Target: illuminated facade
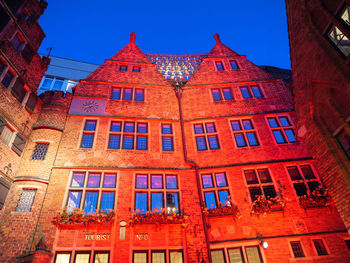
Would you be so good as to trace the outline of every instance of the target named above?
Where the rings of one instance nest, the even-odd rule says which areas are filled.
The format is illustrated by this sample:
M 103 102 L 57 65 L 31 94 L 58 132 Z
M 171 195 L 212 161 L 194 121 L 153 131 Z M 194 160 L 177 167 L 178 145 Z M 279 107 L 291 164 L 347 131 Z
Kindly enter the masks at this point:
M 144 54 L 135 43 L 135 34 L 131 33 L 130 43 L 78 84 L 73 95 L 59 91 L 41 94 L 43 107 L 23 153 L 22 162 L 1 215 L 0 229 L 1 233 L 0 262 L 13 262 L 15 257 L 24 262 L 131 262 L 135 263 L 158 262 L 176 263 L 219 262 L 282 262 L 306 260 L 317 262 L 349 262 L 350 254 L 345 242 L 348 234 L 322 183 L 317 169 L 305 145 L 294 137 L 294 112 L 292 98 L 282 79 L 277 79 L 223 44 L 216 33 L 216 44 L 207 55 L 180 56 Z M 194 58 L 190 65 L 183 63 Z

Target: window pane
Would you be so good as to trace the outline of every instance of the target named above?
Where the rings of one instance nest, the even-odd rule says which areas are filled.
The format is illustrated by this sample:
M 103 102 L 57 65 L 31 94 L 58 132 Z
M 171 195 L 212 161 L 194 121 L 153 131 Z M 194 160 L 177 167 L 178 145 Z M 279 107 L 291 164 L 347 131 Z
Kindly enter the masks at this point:
M 258 184 L 259 182 L 257 177 L 256 174 L 255 170 L 245 170 L 244 172 L 247 183 L 248 184 Z
M 170 251 L 170 263 L 183 263 L 183 256 L 182 251 Z
M 148 259 L 147 261 L 147 253 L 145 252 L 134 252 L 133 257 L 133 263 L 147 263 Z
M 220 191 L 218 192 L 219 196 L 219 199 L 221 206 L 226 206 L 227 204 L 229 193 L 226 189 L 225 191 Z
M 61 90 L 63 84 L 63 80 L 56 79 L 55 84 L 54 82 L 53 90 Z
M 72 212 L 75 209 L 80 207 L 80 205 L 82 193 L 81 191 L 69 191 L 69 195 L 67 204 L 67 208 L 68 212 Z
M 238 66 L 236 61 L 232 60 L 231 59 L 230 64 L 232 69 L 238 69 Z
M 14 78 L 14 75 L 10 72 L 12 71 L 8 70 L 4 77 L 2 81 L 2 83 L 7 89 L 11 83 L 13 78 Z
M 343 11 L 340 16 L 340 18 L 350 26 L 350 6 L 346 5 L 345 6 L 345 7 Z
M 163 188 L 163 184 L 162 175 L 151 175 L 151 187 L 154 189 L 161 189 Z
M 113 149 L 120 149 L 120 135 L 110 135 L 109 138 L 109 143 L 108 148 Z
M 134 126 L 135 128 L 135 123 L 126 122 L 124 125 L 124 132 L 134 133 L 133 132 L 135 131 Z
M 220 148 L 218 143 L 218 139 L 217 136 L 208 136 L 208 138 L 210 149 L 218 149 Z
M 89 263 L 90 261 L 90 253 L 76 253 L 75 259 L 74 263 Z
M 316 178 L 312 170 L 310 165 L 301 165 L 300 167 L 303 174 L 306 180 L 307 179 L 316 179 Z
M 268 118 L 268 121 L 271 128 L 279 127 L 279 125 L 276 119 L 277 118 Z
M 290 122 L 289 121 L 288 117 L 282 116 L 283 117 L 279 117 L 279 119 L 281 126 L 286 127 L 291 126 Z
M 60 254 L 56 254 L 56 256 L 55 263 L 70 263 L 70 257 L 71 257 L 70 253 L 58 253 Z
M 111 98 L 114 99 L 120 100 L 118 99 L 120 99 L 121 89 L 122 88 L 114 88 L 116 87 L 112 88 L 112 94 Z
M 245 139 L 243 134 L 239 133 L 235 134 L 234 134 L 236 142 L 237 147 L 242 147 L 247 146 Z
M 132 100 L 132 89 L 126 88 L 124 89 L 123 100 Z
M 166 175 L 166 188 L 169 189 L 176 189 L 178 188 L 177 183 L 177 176 L 175 175 Z
M 311 193 L 316 190 L 319 186 L 319 182 L 317 181 L 310 181 L 312 182 L 308 182 L 307 184 L 309 188 L 310 192 Z
M 137 133 L 148 133 L 148 130 L 147 123 L 138 123 L 137 126 Z
M 196 137 L 197 149 L 198 150 L 207 150 L 207 147 L 205 137 Z
M 146 189 L 148 188 L 148 184 L 147 180 L 148 176 L 146 175 L 136 175 L 136 188 L 141 189 Z
M 262 194 L 261 189 L 258 187 L 249 187 L 249 190 L 252 202 L 254 202 L 258 197 L 259 196 L 263 195 Z
M 133 72 L 140 72 L 141 68 L 139 67 L 133 66 Z
M 259 145 L 258 141 L 257 140 L 256 135 L 253 131 L 252 133 L 246 133 L 247 138 L 250 146 L 255 146 Z
M 242 253 L 241 248 L 231 248 L 233 249 L 228 249 L 229 262 L 232 263 L 244 263 Z
M 109 253 L 104 253 L 98 252 L 100 253 L 95 252 L 95 256 L 94 263 L 108 263 L 109 261 Z
M 148 147 L 147 138 L 146 136 L 137 136 L 137 144 L 136 149 L 141 150 L 147 150 Z
M 82 139 L 81 147 L 84 148 L 92 148 L 94 136 L 94 134 L 88 134 L 84 133 Z
M 174 150 L 173 145 L 173 138 L 171 137 L 162 137 L 162 143 L 164 152 L 165 151 L 172 151 Z
M 163 193 L 151 193 L 151 206 L 152 212 L 154 209 L 158 209 L 160 213 L 161 208 L 164 208 L 163 199 Z
M 212 250 L 211 253 L 212 263 L 225 263 L 224 254 L 223 250 Z
M 127 71 L 127 66 L 120 66 L 120 71 Z
M 204 193 L 206 206 L 209 209 L 218 207 L 217 206 L 216 201 L 215 194 L 214 192 L 206 192 Z
M 52 85 L 53 80 L 54 79 L 50 78 L 45 77 L 45 79 L 42 85 L 42 88 L 45 89 L 50 89 L 51 83 Z
M 97 206 L 98 192 L 86 192 L 84 207 L 84 213 L 87 214 L 94 213 L 96 210 Z
M 243 98 L 251 98 L 251 95 L 248 89 L 248 87 L 242 87 L 240 88 Z
M 178 193 L 169 193 L 165 194 L 167 195 L 167 200 L 166 198 L 167 205 L 167 209 L 168 207 L 173 208 L 175 207 L 177 209 L 174 211 L 179 212 L 179 198 Z
M 317 252 L 319 256 L 322 255 L 328 255 L 327 251 L 323 242 L 322 239 L 316 239 L 314 240 L 313 241 L 313 242 L 317 251 Z
M 296 139 L 294 134 L 294 130 L 292 129 L 287 129 L 286 128 L 285 133 L 287 137 L 289 142 L 296 142 Z
M 253 129 L 253 126 L 250 120 L 242 120 L 243 125 L 244 129 L 245 130 L 249 130 Z
M 104 182 L 103 187 L 108 188 L 114 188 L 116 185 L 116 174 L 112 174 L 106 173 L 104 175 Z
M 215 62 L 216 64 L 217 70 L 220 71 L 224 70 L 224 69 L 223 65 L 221 61 L 217 61 Z
M 305 257 L 300 241 L 291 241 L 290 244 L 295 258 L 304 257 Z
M 270 185 L 271 186 L 264 186 L 263 189 L 265 197 L 267 198 L 271 197 L 269 198 L 274 198 L 276 196 L 276 192 L 274 186 Z
M 207 123 L 205 124 L 206 128 L 206 132 L 209 133 L 214 133 L 216 132 L 215 125 L 214 123 Z
M 162 134 L 172 134 L 172 125 L 170 124 L 162 124 Z
M 345 132 L 347 131 L 343 130 L 336 136 L 336 138 L 338 142 L 341 146 L 348 157 L 350 158 L 350 136 Z
M 291 167 L 287 167 L 288 172 L 292 180 L 301 180 L 302 178 L 297 167 L 295 166 L 289 166 Z
M 22 189 L 21 195 L 16 208 L 16 211 L 21 212 L 30 212 L 31 210 L 32 205 L 34 201 L 35 193 L 36 195 L 36 190 L 32 189 Z
M 114 192 L 103 192 L 102 195 L 101 208 L 99 208 L 103 211 L 109 212 L 109 211 L 114 209 L 114 196 L 115 196 Z
M 217 187 L 223 187 L 227 186 L 226 178 L 224 173 L 219 173 L 215 174 L 216 183 Z
M 139 210 L 141 214 L 145 214 L 147 210 L 147 193 L 136 193 L 135 204 L 135 210 Z
M 152 258 L 151 262 L 154 263 L 165 263 L 165 253 L 163 252 L 152 252 Z
M 251 89 L 253 93 L 254 97 L 259 98 L 259 97 L 263 97 L 261 92 L 258 86 L 251 86 Z
M 214 187 L 213 184 L 212 178 L 211 174 L 203 174 L 202 176 L 203 188 L 210 188 Z
M 134 136 L 128 136 L 124 135 L 123 138 L 123 149 L 132 149 L 134 148 L 133 143 L 134 145 Z
M 36 143 L 33 153 L 31 157 L 32 160 L 45 160 L 46 155 L 49 145 L 49 143 Z
M 222 100 L 221 94 L 219 89 L 212 89 L 212 93 L 214 101 L 218 101 Z
M 204 132 L 203 125 L 201 124 L 194 124 L 194 128 L 195 134 L 203 134 Z
M 305 184 L 303 183 L 295 183 L 294 186 L 295 190 L 297 194 L 297 196 L 303 196 L 307 194 L 307 190 Z
M 246 252 L 247 259 L 249 263 L 262 263 L 262 262 L 258 248 L 259 247 L 247 247 L 245 248 Z
M 144 101 L 144 90 L 142 89 L 136 89 L 135 92 L 135 101 Z
M 95 131 L 96 127 L 96 121 L 94 120 L 87 120 L 85 123 L 85 125 L 84 130 L 87 131 Z
M 280 143 L 284 143 L 286 142 L 284 137 L 281 131 L 282 130 L 273 130 L 273 132 L 275 139 L 278 144 Z
M 121 132 L 121 122 L 113 121 L 111 123 L 110 131 L 117 132 Z
M 231 100 L 233 99 L 232 94 L 230 88 L 224 88 L 222 89 L 225 99 L 227 100 Z
M 87 187 L 98 187 L 100 186 L 100 182 L 101 174 L 99 173 L 89 173 L 89 177 L 87 185 Z
M 73 175 L 72 181 L 71 183 L 71 187 L 83 187 L 84 185 L 85 173 L 74 172 Z
M 242 130 L 241 126 L 240 121 L 231 121 L 231 124 L 233 131 L 238 131 Z
M 261 183 L 272 183 L 272 180 L 269 173 L 268 169 L 257 169 L 257 170 Z

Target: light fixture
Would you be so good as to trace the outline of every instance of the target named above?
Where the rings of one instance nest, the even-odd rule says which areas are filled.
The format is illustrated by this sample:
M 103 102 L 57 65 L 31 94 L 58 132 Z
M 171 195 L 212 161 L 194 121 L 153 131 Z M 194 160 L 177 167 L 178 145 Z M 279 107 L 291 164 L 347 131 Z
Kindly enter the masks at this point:
M 265 249 L 269 248 L 268 247 L 268 242 L 264 240 L 262 235 L 259 233 L 257 233 L 257 238 L 259 241 L 261 246 Z

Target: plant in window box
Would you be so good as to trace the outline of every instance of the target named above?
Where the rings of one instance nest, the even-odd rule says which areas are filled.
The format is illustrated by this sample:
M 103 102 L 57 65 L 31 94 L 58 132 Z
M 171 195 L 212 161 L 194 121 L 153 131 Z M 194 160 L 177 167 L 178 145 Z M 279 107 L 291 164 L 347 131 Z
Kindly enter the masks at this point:
M 257 215 L 257 216 L 261 215 L 265 215 L 274 211 L 280 211 L 284 209 L 286 203 L 281 197 L 277 195 L 274 197 L 266 197 L 263 195 L 259 195 L 256 200 L 252 203 L 252 207 L 251 214 Z
M 140 213 L 142 212 L 138 209 L 134 212 L 133 213 L 129 223 L 132 226 L 136 224 L 184 224 L 186 219 L 189 217 L 185 215 L 181 212 L 176 212 L 176 208 L 167 208 L 169 209 L 162 208 L 158 209 L 156 208 L 152 210 L 154 211 L 146 211 L 145 215 Z
M 323 188 L 316 188 L 315 190 L 310 193 L 309 191 L 307 195 L 301 196 L 299 198 L 299 202 L 301 206 L 305 209 L 307 208 L 322 207 L 330 206 L 331 202 L 331 198 L 329 195 L 327 190 Z
M 225 216 L 232 215 L 234 219 L 239 219 L 241 216 L 241 214 L 237 206 L 232 204 L 230 197 L 229 200 L 226 201 L 226 205 L 220 203 L 217 207 L 213 207 L 213 204 L 212 207 L 210 209 L 206 208 L 204 210 L 204 214 L 205 214 L 210 217 L 221 216 Z

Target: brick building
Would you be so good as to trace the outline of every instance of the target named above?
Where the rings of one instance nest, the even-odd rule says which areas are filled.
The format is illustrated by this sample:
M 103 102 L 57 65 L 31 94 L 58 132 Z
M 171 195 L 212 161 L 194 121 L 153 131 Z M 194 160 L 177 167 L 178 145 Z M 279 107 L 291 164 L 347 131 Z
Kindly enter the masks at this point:
M 350 20 L 349 15 L 350 5 L 349 1 L 338 0 L 292 1 L 286 0 L 290 45 L 291 61 L 293 77 L 294 96 L 297 118 L 297 136 L 307 144 L 316 163 L 323 181 L 328 188 L 338 211 L 346 227 L 350 233 L 350 123 L 350 69 L 349 65 L 350 55 Z
M 23 153 L 21 163 L 0 218 L 0 262 L 45 262 L 166 262 L 170 263 L 227 262 L 350 262 L 350 253 L 345 241 L 349 236 L 343 223 L 323 186 L 319 173 L 304 143 L 296 140 L 294 133 L 294 112 L 292 96 L 282 80 L 273 76 L 224 45 L 215 34 L 216 44 L 208 54 L 186 55 L 166 55 L 144 54 L 135 43 L 135 34 L 132 32 L 129 44 L 78 84 L 73 95 L 62 91 L 46 92 L 41 95 L 43 106 Z M 309 195 L 320 187 L 318 195 Z
M 30 135 L 31 129 L 38 116 L 41 109 L 41 102 L 36 95 L 36 91 L 49 62 L 47 58 L 42 58 L 36 53 L 45 35 L 37 21 L 45 9 L 48 4 L 44 1 L 30 0 L 26 1 L 22 0 L 2 0 L 0 3 L 0 112 L 0 209 L 2 208 L 7 194 L 16 174 L 24 147 Z

